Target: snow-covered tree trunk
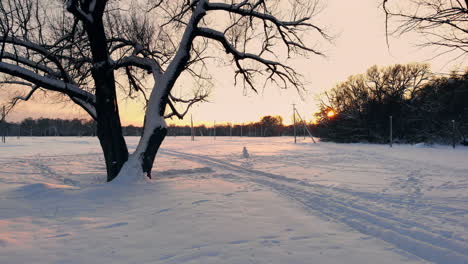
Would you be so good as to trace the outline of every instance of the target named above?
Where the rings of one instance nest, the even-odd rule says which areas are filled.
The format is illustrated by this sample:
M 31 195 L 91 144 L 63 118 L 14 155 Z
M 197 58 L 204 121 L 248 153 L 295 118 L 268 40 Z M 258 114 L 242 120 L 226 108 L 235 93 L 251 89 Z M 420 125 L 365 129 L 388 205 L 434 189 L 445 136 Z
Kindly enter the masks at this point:
M 125 163 L 118 176 L 118 180 L 123 181 L 130 179 L 144 179 L 145 175 L 151 178 L 151 171 L 157 152 L 167 133 L 167 130 L 164 116 L 168 100 L 169 95 L 176 81 L 185 68 L 186 64 L 190 59 L 190 50 L 192 46 L 193 40 L 196 36 L 196 26 L 201 19 L 206 14 L 205 9 L 206 0 L 202 0 L 198 2 L 193 14 L 188 22 L 181 40 L 176 54 L 164 73 L 156 64 L 152 64 L 152 71 L 155 83 L 148 102 L 145 114 L 145 121 L 143 134 L 134 153 L 130 155 L 127 162 Z
M 153 129 L 153 133 L 151 135 L 147 145 L 144 153 L 143 156 L 142 165 L 143 171 L 151 180 L 151 172 L 156 155 L 164 139 L 167 134 L 167 128 L 163 127 Z
M 142 136 L 136 151 L 131 155 L 137 157 L 141 165 L 141 170 L 147 177 L 151 178 L 151 172 L 156 155 L 167 133 L 166 124 L 164 118 L 165 105 L 166 105 L 164 98 L 167 92 L 167 83 L 160 85 L 156 84 L 152 94 L 146 111 L 144 128 Z
M 160 71 L 153 69 L 155 84 L 149 100 L 145 114 L 145 119 L 143 133 L 140 139 L 136 150 L 129 156 L 128 160 L 120 171 L 117 180 L 120 181 L 131 181 L 144 179 L 145 176 L 151 178 L 151 172 L 156 155 L 167 133 L 166 123 L 164 119 L 164 115 L 168 90 L 168 83 Z

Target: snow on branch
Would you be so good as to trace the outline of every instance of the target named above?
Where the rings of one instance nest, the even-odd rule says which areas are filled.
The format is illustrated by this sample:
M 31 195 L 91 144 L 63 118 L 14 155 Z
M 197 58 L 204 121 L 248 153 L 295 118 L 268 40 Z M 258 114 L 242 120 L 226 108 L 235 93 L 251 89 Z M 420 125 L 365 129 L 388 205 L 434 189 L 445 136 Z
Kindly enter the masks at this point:
M 152 59 L 139 57 L 137 56 L 125 56 L 120 59 L 114 63 L 114 68 L 117 69 L 131 66 L 140 68 L 148 71 L 157 73 L 161 74 L 162 70 L 160 66 L 157 61 Z
M 15 62 L 19 64 L 22 64 L 29 67 L 43 72 L 47 74 L 56 78 L 60 78 L 60 73 L 55 71 L 43 64 L 40 64 L 23 57 L 19 56 L 18 54 L 14 54 L 9 52 L 3 52 L 2 54 L 2 58 L 10 60 Z
M 67 80 L 69 79 L 69 76 L 60 62 L 51 52 L 42 46 L 31 41 L 23 40 L 15 37 L 5 36 L 1 36 L 0 34 L 0 41 L 16 46 L 20 46 L 26 48 L 28 51 L 35 52 L 43 56 L 50 61 L 55 64 L 63 78 Z M 38 65 L 42 62 L 37 63 L 36 62 L 34 67 L 39 67 Z M 5 50 L 2 55 L 3 58 L 3 54 L 8 54 Z M 22 58 L 18 57 L 16 58 L 20 59 Z
M 10 63 L 0 62 L 0 72 L 22 79 L 35 84 L 46 89 L 54 91 L 61 92 L 70 96 L 78 98 L 89 103 L 93 104 L 95 103 L 95 99 L 94 95 L 81 89 L 73 84 L 67 83 L 63 81 L 39 75 L 29 70 Z
M 97 120 L 97 114 L 96 109 L 94 103 L 89 102 L 77 97 L 71 96 L 70 95 L 70 99 L 75 103 L 81 107 L 95 120 Z

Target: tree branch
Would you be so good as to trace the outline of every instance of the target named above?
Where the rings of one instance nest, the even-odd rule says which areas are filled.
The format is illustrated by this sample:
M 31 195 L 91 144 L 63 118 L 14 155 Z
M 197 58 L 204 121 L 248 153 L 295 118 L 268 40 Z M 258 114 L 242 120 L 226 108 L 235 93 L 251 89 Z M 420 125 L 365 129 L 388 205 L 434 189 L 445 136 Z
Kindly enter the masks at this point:
M 19 67 L 19 66 L 3 62 L 0 62 L 0 72 L 13 76 L 17 77 L 35 84 L 41 87 L 49 90 L 61 92 L 70 96 L 78 98 L 82 100 L 91 104 L 95 104 L 95 96 L 87 92 L 72 84 L 66 83 L 64 81 L 58 80 L 43 76 L 41 76 L 31 71 L 24 68 Z

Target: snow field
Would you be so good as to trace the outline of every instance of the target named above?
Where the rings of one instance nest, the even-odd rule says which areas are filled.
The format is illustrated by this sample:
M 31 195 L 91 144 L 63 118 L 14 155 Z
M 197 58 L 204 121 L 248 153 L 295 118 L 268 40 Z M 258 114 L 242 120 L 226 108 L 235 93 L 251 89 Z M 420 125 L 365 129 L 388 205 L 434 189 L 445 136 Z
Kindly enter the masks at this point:
M 96 138 L 34 138 L 10 139 L 0 149 L 0 263 L 93 263 L 109 261 L 113 263 L 427 263 L 468 263 L 468 192 L 468 166 L 465 161 L 468 156 L 467 148 L 452 149 L 444 146 L 425 148 L 403 145 L 390 149 L 386 146 L 361 144 L 345 145 L 321 142 L 314 144 L 306 141 L 293 145 L 290 138 L 198 138 L 192 143 L 188 137 L 168 137 L 156 160 L 156 180 L 148 183 L 122 184 L 105 184 L 104 165 Z M 138 138 L 128 138 L 130 149 L 135 147 Z M 249 158 L 243 156 L 243 146 L 248 149 Z

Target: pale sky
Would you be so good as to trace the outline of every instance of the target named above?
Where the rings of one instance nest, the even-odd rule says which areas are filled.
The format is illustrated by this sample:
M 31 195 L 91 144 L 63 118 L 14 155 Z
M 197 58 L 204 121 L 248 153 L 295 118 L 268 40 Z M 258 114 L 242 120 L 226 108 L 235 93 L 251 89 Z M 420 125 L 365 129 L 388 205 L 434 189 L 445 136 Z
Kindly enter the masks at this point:
M 264 115 L 282 115 L 286 124 L 291 122 L 292 106 L 294 102 L 302 116 L 310 122 L 313 113 L 317 111 L 317 97 L 324 91 L 331 88 L 337 83 L 346 80 L 347 76 L 363 73 L 373 65 L 387 65 L 399 63 L 423 62 L 430 63 L 434 72 L 447 72 L 463 65 L 468 65 L 466 61 L 451 62 L 449 57 L 442 57 L 428 61 L 435 52 L 429 49 L 421 50 L 414 46 L 417 42 L 418 35 L 413 34 L 398 38 L 390 38 L 390 52 L 386 45 L 384 27 L 384 13 L 379 7 L 380 0 L 364 0 L 354 1 L 332 0 L 322 0 L 327 6 L 317 18 L 320 25 L 324 25 L 335 38 L 332 44 L 328 44 L 321 40 L 322 47 L 327 57 L 310 56 L 310 58 L 296 60 L 292 65 L 306 77 L 307 85 L 302 99 L 294 88 L 282 90 L 276 87 L 268 87 L 258 93 L 250 92 L 244 95 L 242 87 L 234 87 L 233 74 L 230 68 L 217 65 L 210 67 L 211 73 L 214 79 L 214 86 L 208 103 L 202 103 L 192 108 L 191 112 L 195 122 L 219 123 L 230 122 L 240 123 L 244 122 L 257 121 Z M 86 118 L 87 116 L 79 111 L 77 107 L 61 104 L 53 105 L 37 102 L 24 102 L 6 119 L 10 121 L 19 121 L 25 117 L 74 118 Z M 120 106 L 122 123 L 142 126 L 143 112 L 141 105 L 125 102 L 121 102 Z M 191 84 L 176 84 L 179 90 Z M 190 122 L 189 114 L 183 122 Z M 175 121 L 168 120 L 169 125 Z

